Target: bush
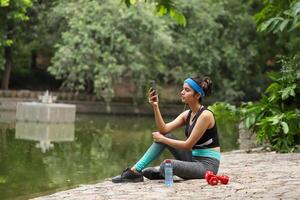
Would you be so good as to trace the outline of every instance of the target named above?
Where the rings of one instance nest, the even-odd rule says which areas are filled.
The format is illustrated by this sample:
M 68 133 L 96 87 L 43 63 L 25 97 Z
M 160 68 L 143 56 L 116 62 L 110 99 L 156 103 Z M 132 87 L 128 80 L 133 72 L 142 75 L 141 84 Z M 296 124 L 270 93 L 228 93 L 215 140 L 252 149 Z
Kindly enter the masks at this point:
M 255 103 L 249 103 L 244 106 L 242 110 L 245 127 L 254 130 L 257 134 L 257 140 L 260 142 L 267 142 L 271 144 L 273 150 L 280 152 L 291 152 L 295 150 L 295 138 L 300 135 L 300 113 L 299 109 L 300 85 L 300 53 L 290 58 L 283 57 L 279 60 L 282 66 L 281 71 L 270 73 L 269 76 L 272 79 L 273 83 L 267 88 L 260 101 Z
M 234 106 L 227 103 L 222 102 L 218 102 L 209 107 L 209 109 L 213 111 L 217 122 L 220 139 L 222 150 L 223 151 L 235 149 L 239 146 L 238 145 L 237 140 L 239 136 L 238 125 L 240 121 L 240 116 L 239 109 Z

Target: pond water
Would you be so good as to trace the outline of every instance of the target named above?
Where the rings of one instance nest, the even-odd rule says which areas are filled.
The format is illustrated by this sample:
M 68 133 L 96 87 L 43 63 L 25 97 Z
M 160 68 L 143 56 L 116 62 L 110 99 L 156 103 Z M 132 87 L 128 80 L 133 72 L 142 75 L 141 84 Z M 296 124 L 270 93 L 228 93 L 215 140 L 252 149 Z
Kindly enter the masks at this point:
M 51 193 L 69 188 L 75 187 L 81 184 L 95 183 L 110 177 L 117 175 L 126 167 L 134 164 L 152 142 L 151 132 L 155 130 L 153 117 L 122 116 L 102 115 L 77 115 L 75 124 L 55 125 L 13 122 L 4 122 L 0 123 L 0 199 L 26 199 Z M 228 129 L 228 124 L 224 125 L 218 124 L 220 132 L 220 139 L 223 152 L 238 148 L 237 141 L 238 134 L 236 130 Z M 171 155 L 166 151 L 158 161 L 152 164 L 157 165 L 165 158 Z M 176 136 L 183 139 L 184 135 L 183 128 L 174 133 Z

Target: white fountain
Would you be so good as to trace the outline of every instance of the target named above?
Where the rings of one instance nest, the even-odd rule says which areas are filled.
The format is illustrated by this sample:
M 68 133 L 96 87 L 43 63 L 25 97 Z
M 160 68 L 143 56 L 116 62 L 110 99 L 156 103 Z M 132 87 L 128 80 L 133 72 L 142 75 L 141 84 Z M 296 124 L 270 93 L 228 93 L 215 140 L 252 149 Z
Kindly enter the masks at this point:
M 39 96 L 39 98 L 40 102 L 21 102 L 17 104 L 16 115 L 17 122 L 18 121 L 38 122 L 51 123 L 71 123 L 75 121 L 76 107 L 76 106 L 71 104 L 53 103 L 56 99 L 56 97 L 49 94 L 48 89 L 44 94 L 44 95 Z

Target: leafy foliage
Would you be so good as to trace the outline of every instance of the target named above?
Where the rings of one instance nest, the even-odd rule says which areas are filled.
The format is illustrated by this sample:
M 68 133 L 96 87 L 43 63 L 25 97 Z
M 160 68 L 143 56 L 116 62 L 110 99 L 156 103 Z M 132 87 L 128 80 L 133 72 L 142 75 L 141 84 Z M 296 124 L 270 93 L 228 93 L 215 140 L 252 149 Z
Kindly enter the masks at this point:
M 217 102 L 213 104 L 214 105 L 207 107 L 213 112 L 216 119 L 221 145 L 223 151 L 227 149 L 234 144 L 238 146 L 237 142 L 239 132 L 238 127 L 238 125 L 240 121 L 240 115 L 239 108 L 233 105 L 228 104 L 228 103 L 221 102 Z
M 174 39 L 176 46 L 174 50 L 167 58 L 169 69 L 166 76 L 171 76 L 181 82 L 187 75 L 196 76 L 205 74 L 211 76 L 214 82 L 215 93 L 214 96 L 219 101 L 224 101 L 231 102 L 246 98 L 253 98 L 259 91 L 260 80 L 263 80 L 263 67 L 260 67 L 258 50 L 260 41 L 258 36 L 255 31 L 255 25 L 250 12 L 250 4 L 243 4 L 239 1 L 234 0 L 224 1 L 214 1 L 204 0 L 202 1 L 192 0 L 190 1 L 178 1 L 178 6 L 187 19 L 187 24 L 185 28 L 176 26 L 172 27 Z M 249 93 L 254 96 L 245 95 Z
M 170 84 L 181 84 L 183 79 L 188 76 L 205 74 L 211 76 L 214 82 L 214 99 L 230 102 L 257 98 L 265 83 L 265 78 L 263 74 L 265 60 L 270 57 L 282 47 L 273 46 L 273 40 L 261 40 L 255 31 L 255 25 L 251 15 L 251 6 L 247 3 L 243 4 L 237 0 L 215 1 L 205 0 L 200 2 L 195 0 L 191 1 L 175 0 L 172 4 L 189 20 L 184 28 L 166 17 L 157 17 L 153 11 L 156 7 L 155 1 L 151 1 L 135 3 L 128 8 L 118 2 L 104 0 L 87 2 L 70 0 L 53 0 L 40 3 L 35 2 L 30 12 L 30 19 L 15 43 L 14 70 L 18 72 L 25 68 L 28 73 L 33 75 L 33 69 L 28 64 L 32 63 L 32 52 L 36 52 L 39 60 L 52 58 L 52 65 L 48 70 L 58 79 L 64 81 L 62 88 L 69 90 L 102 93 L 101 88 L 107 88 L 109 96 L 113 96 L 115 83 L 121 78 L 132 81 L 140 90 L 149 78 Z M 49 66 L 48 62 L 44 62 L 37 67 L 44 69 Z M 284 39 L 283 44 L 290 45 Z M 109 62 L 111 67 L 105 68 Z M 93 5 L 98 12 L 93 11 Z M 87 5 L 92 5 L 89 9 Z
M 145 0 L 145 2 L 155 3 L 155 10 L 157 15 L 162 16 L 166 15 L 167 13 L 172 18 L 179 24 L 183 26 L 187 25 L 186 24 L 186 19 L 184 15 L 178 10 L 178 5 L 177 7 L 174 0 L 151 0 L 149 1 Z M 140 2 L 137 0 L 120 0 L 124 3 L 129 7 L 133 5 L 135 5 Z
M 67 20 L 68 30 L 62 33 L 62 41 L 55 46 L 57 50 L 52 60 L 53 64 L 49 69 L 50 73 L 63 80 L 63 87 L 72 90 L 80 91 L 85 90 L 93 90 L 99 95 L 105 95 L 111 98 L 114 92 L 113 88 L 115 83 L 119 80 L 121 75 L 130 77 L 137 86 L 145 84 L 144 80 L 156 76 L 165 69 L 160 57 L 167 53 L 172 44 L 170 35 L 164 22 L 154 17 L 151 11 L 152 5 L 142 6 L 132 9 L 121 8 L 114 2 L 103 2 L 94 0 L 87 2 L 80 2 L 81 7 L 78 7 L 78 2 L 69 2 L 66 8 L 64 4 L 59 4 L 56 8 L 62 10 L 60 14 L 69 13 Z M 140 31 L 144 31 L 142 35 Z
M 236 0 L 213 2 L 206 0 L 201 2 L 195 1 L 178 1 L 176 6 L 188 18 L 188 24 L 183 28 L 165 18 L 157 18 L 152 11 L 155 5 L 138 3 L 128 9 L 121 7 L 116 3 L 104 1 L 101 5 L 95 1 L 87 3 L 91 8 L 85 5 L 78 8 L 78 2 L 64 1 L 53 8 L 47 19 L 61 19 L 67 29 L 63 30 L 62 39 L 56 46 L 57 51 L 52 60 L 53 65 L 49 69 L 52 74 L 65 81 L 63 87 L 71 90 L 94 91 L 100 94 L 103 87 L 109 89 L 108 93 L 113 94 L 113 86 L 120 76 L 127 76 L 138 86 L 142 85 L 145 80 L 158 78 L 166 82 L 176 82 L 181 84 L 183 79 L 190 75 L 208 74 L 213 78 L 215 85 L 215 98 L 220 101 L 225 100 L 229 102 L 245 99 L 246 94 L 252 92 L 246 97 L 252 99 L 258 95 L 263 78 L 262 69 L 258 67 L 258 40 L 255 31 L 255 25 L 250 14 L 250 4 L 242 4 Z M 57 27 L 61 27 L 56 21 Z
M 15 38 L 13 35 L 17 34 L 18 28 L 16 25 L 20 24 L 20 23 L 28 20 L 29 18 L 27 14 L 28 9 L 32 7 L 32 1 L 30 0 L 0 0 L 0 70 L 2 70 L 4 65 L 5 60 L 3 58 L 4 51 L 4 47 L 11 46 L 13 45 Z
M 258 25 L 258 31 L 266 31 L 275 33 L 280 32 L 282 32 L 286 30 L 290 31 L 300 26 L 299 15 L 300 17 L 300 1 L 298 0 L 266 0 L 264 1 L 265 5 L 264 7 L 261 11 L 255 15 L 255 19 Z
M 245 127 L 254 129 L 257 133 L 257 137 L 258 141 L 268 141 L 276 151 L 286 152 L 293 151 L 295 144 L 294 140 L 296 135 L 300 135 L 300 113 L 299 109 L 300 103 L 299 101 L 300 97 L 300 53 L 290 58 L 281 58 L 282 69 L 280 72 L 268 74 L 273 81 L 273 83 L 266 89 L 265 94 L 260 101 L 256 103 L 249 103 L 241 110 L 244 114 L 244 119 Z

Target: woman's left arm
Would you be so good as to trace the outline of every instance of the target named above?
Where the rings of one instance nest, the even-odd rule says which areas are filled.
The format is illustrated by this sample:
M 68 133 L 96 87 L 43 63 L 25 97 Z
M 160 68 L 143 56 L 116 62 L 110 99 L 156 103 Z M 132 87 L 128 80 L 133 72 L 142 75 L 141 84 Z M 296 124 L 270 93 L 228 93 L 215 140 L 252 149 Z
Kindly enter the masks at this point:
M 212 113 L 208 111 L 204 111 L 199 117 L 193 129 L 190 136 L 184 141 L 180 140 L 176 140 L 168 138 L 158 132 L 153 133 L 152 132 L 154 141 L 166 144 L 174 148 L 179 149 L 191 150 L 192 148 L 202 136 L 206 130 L 210 127 L 210 125 L 215 123 L 214 118 Z

